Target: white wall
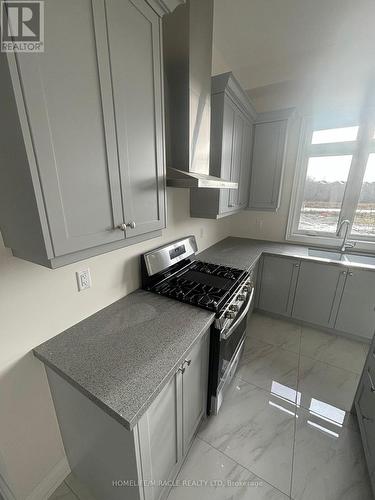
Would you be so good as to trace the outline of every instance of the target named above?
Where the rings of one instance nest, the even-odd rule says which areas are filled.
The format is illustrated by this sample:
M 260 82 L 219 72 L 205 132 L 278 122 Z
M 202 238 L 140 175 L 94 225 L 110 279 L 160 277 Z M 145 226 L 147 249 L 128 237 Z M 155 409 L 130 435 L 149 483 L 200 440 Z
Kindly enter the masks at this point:
M 0 473 L 7 482 L 18 500 L 27 499 L 38 485 L 65 458 L 43 366 L 30 352 L 32 348 L 139 287 L 140 281 L 138 256 L 142 253 L 164 243 L 185 235 L 195 234 L 200 251 L 230 234 L 231 217 L 218 221 L 189 218 L 189 190 L 168 188 L 168 226 L 161 237 L 55 270 L 51 270 L 13 257 L 9 249 L 4 248 L 0 237 Z M 75 271 L 90 267 L 92 279 L 92 289 L 77 293 Z

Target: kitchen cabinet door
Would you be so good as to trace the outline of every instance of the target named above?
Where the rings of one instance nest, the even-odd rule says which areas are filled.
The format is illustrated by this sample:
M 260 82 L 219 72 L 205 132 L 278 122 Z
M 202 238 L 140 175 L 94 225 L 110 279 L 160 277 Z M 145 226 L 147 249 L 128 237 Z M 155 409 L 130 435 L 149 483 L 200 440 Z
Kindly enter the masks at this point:
M 121 178 L 122 195 L 124 207 L 124 222 L 128 225 L 126 230 L 127 236 L 134 236 L 165 228 L 165 202 L 162 97 L 160 29 L 160 19 L 153 9 L 142 0 L 106 0 L 109 54 L 113 88 L 117 137 Z
M 335 329 L 349 333 L 369 339 L 373 337 L 375 329 L 375 272 L 367 270 L 353 268 L 348 271 L 345 285 L 340 304 L 335 324 Z
M 258 115 L 256 123 L 254 125 L 254 138 L 253 145 L 250 184 L 249 208 L 261 211 L 275 211 L 279 208 L 281 193 L 286 148 L 288 124 L 288 120 L 292 110 L 283 110 L 279 112 L 265 113 Z
M 251 158 L 253 138 L 253 124 L 247 118 L 245 120 L 243 131 L 243 136 L 241 157 L 240 172 L 239 182 L 238 197 L 238 208 L 244 209 L 243 208 L 247 207 L 249 198 L 250 168 L 251 170 Z
M 156 481 L 155 486 L 145 487 L 145 500 L 159 500 L 167 495 L 168 489 L 157 482 L 173 480 L 176 475 L 181 464 L 182 456 L 182 420 L 181 416 L 182 400 L 182 374 L 180 370 L 167 384 L 138 423 L 142 466 L 143 480 L 148 481 Z
M 224 95 L 224 105 L 222 127 L 222 133 L 221 156 L 220 169 L 215 170 L 216 175 L 234 182 L 239 182 L 235 179 L 239 172 L 236 163 L 236 143 L 237 145 L 237 155 L 238 153 L 238 133 L 239 123 L 236 106 L 230 98 Z M 220 198 L 219 201 L 219 212 L 222 213 L 229 212 L 233 209 L 231 205 L 234 202 L 235 192 L 237 190 L 221 189 L 218 192 Z
M 261 278 L 259 301 L 258 307 L 262 310 L 288 316 L 290 316 L 292 308 L 297 278 L 299 269 L 300 261 L 296 259 L 266 255 L 263 260 Z
M 216 189 L 200 188 L 191 190 L 191 216 L 203 218 L 221 218 L 238 212 L 247 206 L 248 201 L 249 179 L 250 173 L 253 130 L 253 124 L 256 114 L 248 95 L 242 89 L 231 73 L 226 73 L 212 77 L 211 114 L 210 157 L 210 174 L 218 177 L 238 183 L 238 189 Z
M 206 412 L 207 404 L 208 359 L 208 348 L 209 336 L 208 332 L 196 346 L 195 346 L 187 357 L 184 366 L 182 395 L 183 393 L 183 452 L 186 453 L 197 429 L 197 428 Z
M 124 233 L 114 228 L 123 220 L 110 76 L 105 57 L 105 33 L 99 16 L 94 15 L 91 0 L 47 0 L 45 4 L 45 27 L 46 51 L 39 54 L 15 54 L 16 64 L 12 65 L 13 87 L 22 89 L 22 95 L 17 94 L 19 114 L 25 113 L 27 120 L 22 123 L 29 161 L 36 163 L 42 191 L 36 190 L 35 195 L 45 206 L 53 251 L 53 256 L 59 256 L 124 239 Z M 36 230 L 31 237 L 36 237 Z
M 239 196 L 240 186 L 241 164 L 244 148 L 244 139 L 245 117 L 240 110 L 236 110 L 235 116 L 234 127 L 233 147 L 232 156 L 232 160 L 230 180 L 238 184 L 238 189 L 229 189 L 227 194 L 228 198 L 228 210 L 239 209 Z
M 302 261 L 300 268 L 296 290 L 294 304 L 292 314 L 293 318 L 315 324 L 327 327 L 333 327 L 336 313 L 344 284 L 346 276 L 346 270 L 341 266 L 309 261 Z
M 375 390 L 375 358 L 374 351 L 375 347 L 373 342 L 369 352 L 366 364 L 365 364 L 355 399 L 355 407 L 366 459 L 369 475 L 373 490 L 375 493 Z

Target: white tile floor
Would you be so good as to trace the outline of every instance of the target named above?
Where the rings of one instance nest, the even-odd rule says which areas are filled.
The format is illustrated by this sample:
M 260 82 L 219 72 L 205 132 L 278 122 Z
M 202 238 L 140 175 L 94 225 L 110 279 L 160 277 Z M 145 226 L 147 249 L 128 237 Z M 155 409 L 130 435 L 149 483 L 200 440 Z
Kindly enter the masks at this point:
M 367 345 L 285 321 L 254 314 L 249 321 L 246 347 L 237 375 L 227 394 L 219 415 L 204 422 L 178 476 L 179 480 L 208 481 L 204 486 L 173 487 L 168 500 L 224 500 L 235 499 L 258 500 L 372 500 L 359 433 L 355 419 L 349 412 L 367 352 Z M 71 476 L 56 491 L 50 499 L 89 500 Z M 216 480 L 225 482 L 219 485 Z

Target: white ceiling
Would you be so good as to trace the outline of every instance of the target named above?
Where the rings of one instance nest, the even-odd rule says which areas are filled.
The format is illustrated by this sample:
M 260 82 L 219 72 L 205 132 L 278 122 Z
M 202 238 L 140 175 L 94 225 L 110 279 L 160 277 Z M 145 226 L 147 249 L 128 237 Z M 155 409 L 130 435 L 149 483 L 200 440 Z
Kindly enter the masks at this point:
M 360 79 L 372 69 L 375 63 L 375 0 L 215 0 L 214 21 L 214 53 L 213 72 L 217 73 L 226 70 L 232 70 L 245 88 L 250 89 L 303 78 L 322 79 L 327 77 L 340 79 L 353 72 L 358 73 Z

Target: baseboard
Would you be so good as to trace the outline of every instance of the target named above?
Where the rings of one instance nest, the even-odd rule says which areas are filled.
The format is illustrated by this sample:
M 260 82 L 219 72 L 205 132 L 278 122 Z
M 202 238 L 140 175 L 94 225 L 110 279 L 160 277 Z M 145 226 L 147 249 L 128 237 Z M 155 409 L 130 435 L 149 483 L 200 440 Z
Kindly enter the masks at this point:
M 55 490 L 62 482 L 66 478 L 70 472 L 70 468 L 66 458 L 64 458 L 57 464 L 53 468 L 49 473 L 36 487 L 27 498 L 27 500 L 47 500 Z

